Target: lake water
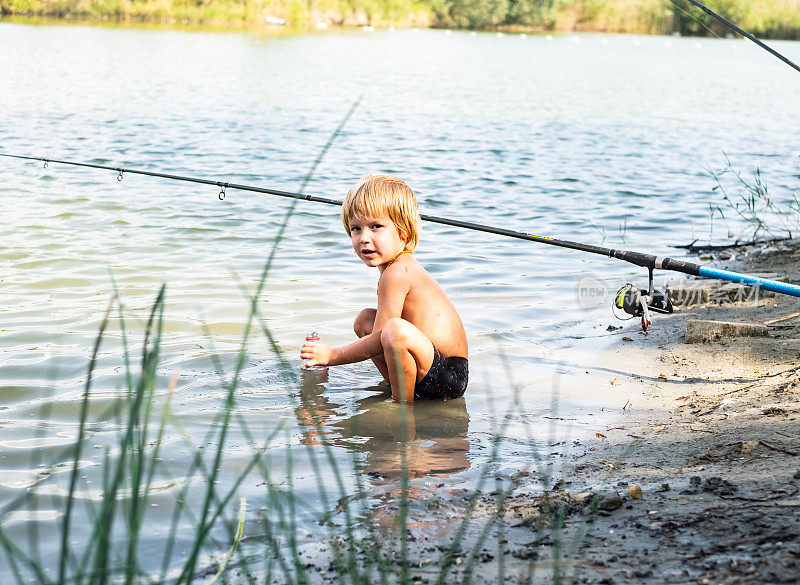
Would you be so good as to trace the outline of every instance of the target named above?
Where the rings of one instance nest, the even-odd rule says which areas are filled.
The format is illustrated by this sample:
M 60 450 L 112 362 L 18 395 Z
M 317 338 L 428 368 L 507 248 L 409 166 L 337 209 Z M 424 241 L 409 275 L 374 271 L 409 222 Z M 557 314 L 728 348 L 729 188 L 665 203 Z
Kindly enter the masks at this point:
M 333 345 L 350 342 L 352 320 L 361 308 L 374 305 L 377 276 L 355 258 L 334 207 L 229 190 L 221 202 L 216 188 L 115 173 L 4 159 L 0 159 L 0 525 L 5 533 L 52 559 L 60 541 L 54 532 L 62 517 L 89 357 L 114 286 L 124 307 L 114 311 L 94 373 L 87 444 L 82 453 L 75 526 L 89 526 L 89 504 L 100 499 L 104 448 L 113 455 L 121 423 L 108 409 L 125 390 L 121 313 L 134 361 L 139 360 L 144 325 L 160 285 L 167 283 L 157 405 L 167 403 L 169 379 L 176 378 L 142 553 L 147 570 L 157 570 L 176 495 L 192 479 L 186 471 L 198 446 L 210 441 L 240 347 L 252 292 L 274 246 L 277 254 L 257 303 L 261 325 L 252 330 L 219 475 L 220 489 L 230 489 L 258 446 L 266 442 L 272 478 L 288 477 L 306 508 L 309 528 L 330 503 L 320 500 L 317 481 L 336 483 L 329 466 L 316 473 L 308 457 L 325 435 L 333 461 L 348 469 L 354 457 L 370 491 L 396 488 L 400 463 L 406 457 L 413 481 L 422 486 L 474 486 L 490 457 L 492 436 L 513 410 L 496 470 L 501 475 L 566 451 L 571 441 L 600 432 L 621 408 L 595 353 L 619 341 L 621 332 L 608 333 L 612 292 L 627 281 L 645 284 L 646 272 L 606 258 L 442 226 L 425 225 L 417 258 L 446 289 L 462 315 L 470 343 L 470 385 L 465 400 L 413 406 L 402 425 L 397 407 L 375 389 L 380 377 L 364 363 L 333 369 L 327 381 L 286 377 L 260 326 L 268 329 L 294 372 L 304 335 L 314 329 Z M 721 242 L 744 227 L 719 194 L 707 169 L 724 169 L 726 156 L 747 179 L 758 166 L 774 200 L 786 207 L 800 186 L 800 74 L 745 41 L 609 35 L 504 35 L 438 31 L 332 32 L 321 34 L 222 33 L 0 23 L 0 151 L 202 177 L 296 191 L 329 137 L 358 95 L 363 101 L 316 171 L 305 191 L 340 199 L 359 177 L 370 172 L 396 173 L 415 189 L 423 212 L 556 237 L 679 257 L 673 246 L 698 240 Z M 247 500 L 249 518 L 268 513 L 263 474 L 253 472 L 236 491 Z M 602 304 L 578 304 L 578 285 L 588 276 L 600 289 Z M 800 43 L 774 42 L 789 58 L 800 61 Z M 203 507 L 200 488 L 188 492 L 193 507 Z M 356 475 L 343 474 L 344 492 L 352 492 Z M 322 419 L 320 430 L 310 425 L 311 411 Z M 1 561 L 0 582 L 10 577 Z M 720 204 L 730 226 L 715 212 Z

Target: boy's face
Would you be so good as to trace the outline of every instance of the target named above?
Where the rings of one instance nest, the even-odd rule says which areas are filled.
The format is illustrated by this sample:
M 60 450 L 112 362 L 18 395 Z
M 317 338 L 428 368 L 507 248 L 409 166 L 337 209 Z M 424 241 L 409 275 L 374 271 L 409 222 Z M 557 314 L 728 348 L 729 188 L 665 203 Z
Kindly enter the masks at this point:
M 349 221 L 351 239 L 354 251 L 367 266 L 374 267 L 382 266 L 393 259 L 405 247 L 405 241 L 392 221 L 387 217 L 377 217 L 375 218 L 354 218 Z

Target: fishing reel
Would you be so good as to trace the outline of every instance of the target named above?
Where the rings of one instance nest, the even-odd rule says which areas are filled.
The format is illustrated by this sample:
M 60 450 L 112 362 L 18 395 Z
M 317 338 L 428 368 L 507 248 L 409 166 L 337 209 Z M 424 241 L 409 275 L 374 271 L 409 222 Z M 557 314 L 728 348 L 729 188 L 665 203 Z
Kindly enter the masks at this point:
M 663 314 L 669 314 L 673 312 L 672 303 L 665 293 L 654 289 L 653 280 L 653 270 L 649 269 L 648 289 L 641 289 L 630 283 L 619 289 L 615 297 L 613 306 L 634 317 L 641 317 L 642 330 L 646 332 L 651 322 L 650 311 Z

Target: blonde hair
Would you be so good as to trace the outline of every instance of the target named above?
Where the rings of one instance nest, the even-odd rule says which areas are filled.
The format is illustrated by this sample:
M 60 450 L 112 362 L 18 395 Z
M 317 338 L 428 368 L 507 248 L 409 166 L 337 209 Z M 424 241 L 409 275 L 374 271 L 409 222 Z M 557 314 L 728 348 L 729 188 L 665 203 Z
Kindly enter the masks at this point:
M 343 203 L 341 216 L 346 232 L 350 234 L 350 221 L 354 218 L 367 218 L 388 217 L 395 226 L 405 242 L 404 249 L 412 252 L 418 244 L 421 222 L 415 197 L 411 189 L 400 179 L 386 175 L 367 175 L 357 182 L 349 191 Z

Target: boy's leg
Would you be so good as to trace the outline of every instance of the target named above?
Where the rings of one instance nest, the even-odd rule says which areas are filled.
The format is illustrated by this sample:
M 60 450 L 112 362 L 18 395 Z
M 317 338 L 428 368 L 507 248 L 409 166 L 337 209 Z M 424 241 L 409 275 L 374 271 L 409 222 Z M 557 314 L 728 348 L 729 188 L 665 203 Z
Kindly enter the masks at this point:
M 381 341 L 384 351 L 384 355 L 392 390 L 392 397 L 396 400 L 410 402 L 414 401 L 414 391 L 416 383 L 422 379 L 432 366 L 434 355 L 434 348 L 432 343 L 423 332 L 406 320 L 399 318 L 394 318 L 387 321 L 381 333 Z
M 354 331 L 359 338 L 369 335 L 373 331 L 375 318 L 377 313 L 376 309 L 370 308 L 362 310 L 358 315 L 353 325 Z M 377 356 L 371 359 L 385 380 L 389 380 L 388 368 L 385 360 L 383 356 Z

